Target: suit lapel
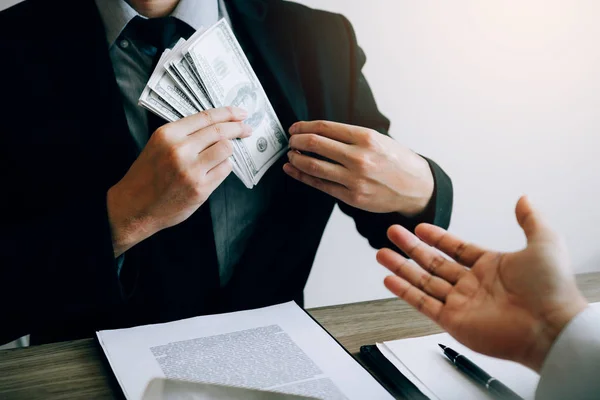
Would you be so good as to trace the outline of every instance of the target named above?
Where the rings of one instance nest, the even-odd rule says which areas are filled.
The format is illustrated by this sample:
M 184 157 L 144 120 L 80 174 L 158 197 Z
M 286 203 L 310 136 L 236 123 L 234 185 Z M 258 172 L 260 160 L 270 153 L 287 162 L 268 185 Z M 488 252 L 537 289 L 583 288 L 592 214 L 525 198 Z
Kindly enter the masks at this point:
M 137 156 L 138 150 L 129 129 L 124 110 L 120 91 L 117 84 L 109 54 L 103 23 L 93 0 L 68 1 L 70 12 L 62 17 L 62 27 L 57 27 L 60 36 L 56 43 L 60 43 L 55 50 L 55 58 L 63 61 L 59 63 L 56 73 L 70 93 L 79 100 L 70 102 L 75 111 L 73 116 L 79 119 L 82 127 L 82 141 L 89 142 L 90 152 L 98 154 L 100 165 L 95 168 L 102 171 L 105 183 L 111 186 L 122 178 Z M 69 46 L 61 46 L 66 42 Z
M 302 120 L 308 117 L 307 105 L 297 66 L 297 55 L 295 50 L 294 43 L 289 35 L 274 35 L 273 32 L 286 32 L 284 21 L 277 17 L 276 13 L 270 12 L 268 3 L 263 0 L 229 0 L 229 8 L 237 17 L 234 21 L 234 32 L 236 23 L 240 23 L 259 53 L 260 56 L 274 76 L 283 94 L 289 103 L 297 119 Z
M 98 9 L 93 1 L 88 1 L 88 7 L 90 7 L 89 13 L 93 15 L 93 33 L 98 45 L 90 47 L 93 49 L 100 49 L 102 43 L 107 51 L 96 51 L 95 57 L 95 68 L 93 68 L 95 84 L 94 90 L 102 94 L 103 98 L 110 104 L 99 104 L 98 110 L 110 114 L 105 117 L 108 122 L 102 134 L 111 137 L 115 145 L 121 147 L 112 150 L 120 150 L 127 155 L 127 164 L 123 174 L 125 173 L 131 164 L 137 157 L 139 152 L 138 147 L 133 137 L 130 132 L 123 105 L 122 96 L 115 77 L 114 71 L 107 47 L 105 31 Z

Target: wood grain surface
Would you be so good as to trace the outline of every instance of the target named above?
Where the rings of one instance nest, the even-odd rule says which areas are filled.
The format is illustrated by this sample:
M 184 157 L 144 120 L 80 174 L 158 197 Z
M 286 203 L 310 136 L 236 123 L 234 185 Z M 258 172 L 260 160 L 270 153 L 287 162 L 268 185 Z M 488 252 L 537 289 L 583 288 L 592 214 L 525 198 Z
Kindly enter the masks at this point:
M 0 350 L 0 399 L 110 399 L 121 398 L 120 392 L 109 370 L 102 360 L 101 351 L 92 339 L 71 341 L 19 349 Z M 442 332 L 439 328 L 399 299 L 390 299 L 319 308 L 309 310 L 310 314 L 338 340 L 347 350 L 356 355 L 361 345 Z M 600 301 L 600 272 L 577 276 L 578 285 L 590 302 Z

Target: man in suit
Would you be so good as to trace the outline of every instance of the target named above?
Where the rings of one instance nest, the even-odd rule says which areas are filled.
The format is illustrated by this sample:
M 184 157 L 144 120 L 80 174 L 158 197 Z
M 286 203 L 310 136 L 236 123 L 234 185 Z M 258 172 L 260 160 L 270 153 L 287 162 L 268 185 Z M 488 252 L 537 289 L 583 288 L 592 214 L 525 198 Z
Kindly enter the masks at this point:
M 597 399 L 600 392 L 598 373 L 600 369 L 600 308 L 591 307 L 578 289 L 570 268 L 566 245 L 524 196 L 517 204 L 516 217 L 527 238 L 527 247 L 522 251 L 511 253 L 489 251 L 463 241 L 438 227 L 426 224 L 416 227 L 416 237 L 403 227 L 395 226 L 389 229 L 389 238 L 419 265 L 409 263 L 406 258 L 388 248 L 380 250 L 376 258 L 395 274 L 385 279 L 385 284 L 390 290 L 436 322 L 460 342 L 477 352 L 518 362 L 540 373 L 540 379 L 536 393 L 536 399 Z M 442 257 L 438 249 L 457 261 Z
M 0 13 L 0 75 L 4 77 L 0 146 L 5 207 L 0 244 L 2 252 L 0 304 L 11 306 L 2 313 L 0 343 L 31 332 L 32 344 L 93 335 L 94 330 L 173 320 L 198 315 L 257 307 L 293 300 L 302 304 L 304 287 L 324 229 L 336 200 L 344 212 L 355 219 L 358 231 L 376 248 L 389 244 L 384 232 L 393 222 L 412 229 L 421 221 L 447 227 L 452 207 L 452 185 L 446 174 L 432 161 L 418 155 L 386 136 L 390 123 L 379 111 L 361 71 L 365 58 L 345 17 L 278 0 L 65 0 L 58 2 L 29 0 Z M 166 125 L 136 105 L 138 98 L 162 49 L 221 18 L 227 18 L 285 129 L 290 129 L 292 151 L 273 166 L 254 189 L 247 190 L 231 172 L 229 139 L 252 134 L 244 124 L 244 110 L 233 108 L 214 109 Z

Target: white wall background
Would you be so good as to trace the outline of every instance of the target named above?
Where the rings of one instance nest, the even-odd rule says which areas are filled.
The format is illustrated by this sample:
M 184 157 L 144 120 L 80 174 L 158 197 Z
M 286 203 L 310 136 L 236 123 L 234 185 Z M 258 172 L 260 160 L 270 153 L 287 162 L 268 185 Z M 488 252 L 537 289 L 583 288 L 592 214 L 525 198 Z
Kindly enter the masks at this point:
M 298 0 L 307 5 L 344 14 L 352 23 L 369 60 L 364 70 L 383 113 L 392 120 L 392 135 L 415 150 L 436 160 L 452 177 L 455 189 L 455 204 L 451 230 L 468 240 L 499 249 L 512 250 L 524 246 L 524 239 L 514 219 L 513 208 L 519 196 L 526 192 L 567 238 L 576 272 L 600 270 L 600 206 L 597 202 L 600 184 L 600 160 L 595 156 L 600 148 L 600 23 L 600 2 L 593 0 L 456 0 L 449 2 L 429 0 Z M 329 224 L 306 290 L 306 302 L 309 307 L 390 297 L 381 283 L 386 271 L 375 262 L 375 253 L 355 231 L 353 221 L 336 210 Z M 19 1 L 0 0 L 0 10 Z
M 301 0 L 305 5 L 341 13 L 350 19 L 368 59 L 364 72 L 374 92 L 380 108 L 392 121 L 391 133 L 398 140 L 439 162 L 452 178 L 455 190 L 455 203 L 451 231 L 471 241 L 499 249 L 510 250 L 521 248 L 525 242 L 514 217 L 514 206 L 520 194 L 527 193 L 567 238 L 576 272 L 600 270 L 600 205 L 598 199 L 600 184 L 600 161 L 597 155 L 600 148 L 600 2 L 593 0 L 456 0 L 449 2 L 426 0 Z M 381 284 L 386 272 L 375 261 L 375 253 L 355 231 L 353 221 L 337 210 L 329 224 L 306 290 L 307 307 L 365 300 L 391 296 Z

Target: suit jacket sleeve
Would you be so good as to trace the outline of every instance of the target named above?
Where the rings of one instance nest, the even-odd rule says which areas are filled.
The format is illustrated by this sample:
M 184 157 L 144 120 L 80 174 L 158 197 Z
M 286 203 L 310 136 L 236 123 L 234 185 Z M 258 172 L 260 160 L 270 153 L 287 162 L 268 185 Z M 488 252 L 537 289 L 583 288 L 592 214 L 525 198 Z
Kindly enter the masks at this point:
M 394 224 L 399 224 L 413 232 L 418 224 L 425 222 L 434 224 L 445 228 L 449 226 L 452 208 L 453 190 L 451 181 L 447 174 L 433 161 L 424 157 L 428 162 L 434 178 L 434 188 L 433 195 L 426 209 L 419 215 L 411 217 L 403 216 L 398 213 L 380 214 L 372 213 L 360 210 L 341 202 L 338 203 L 342 211 L 354 218 L 358 231 L 369 240 L 370 245 L 377 248 L 387 247 L 398 250 L 387 238 L 387 229 Z M 361 71 L 366 61 L 365 54 L 357 44 L 354 32 L 347 18 L 341 17 L 349 38 L 351 50 L 349 63 L 352 69 L 351 73 L 350 118 L 351 124 L 371 128 L 383 134 L 388 134 L 389 121 L 378 109 L 372 92 L 364 76 Z
M 541 371 L 539 384 L 536 393 L 536 399 L 552 400 L 557 399 L 590 399 L 597 398 L 600 393 L 600 381 L 598 374 L 600 370 L 600 309 L 590 306 L 576 316 L 565 328 L 553 345 L 545 361 Z
M 62 210 L 57 210 L 46 217 L 39 217 L 34 221 L 3 224 L 0 233 L 0 250 L 2 257 L 0 272 L 4 284 L 0 293 L 0 303 L 4 306 L 0 319 L 0 343 L 8 342 L 44 326 L 58 324 L 69 318 L 93 312 L 104 312 L 108 304 L 121 302 L 121 287 L 118 279 L 106 209 L 105 195 L 100 194 L 66 204 Z

